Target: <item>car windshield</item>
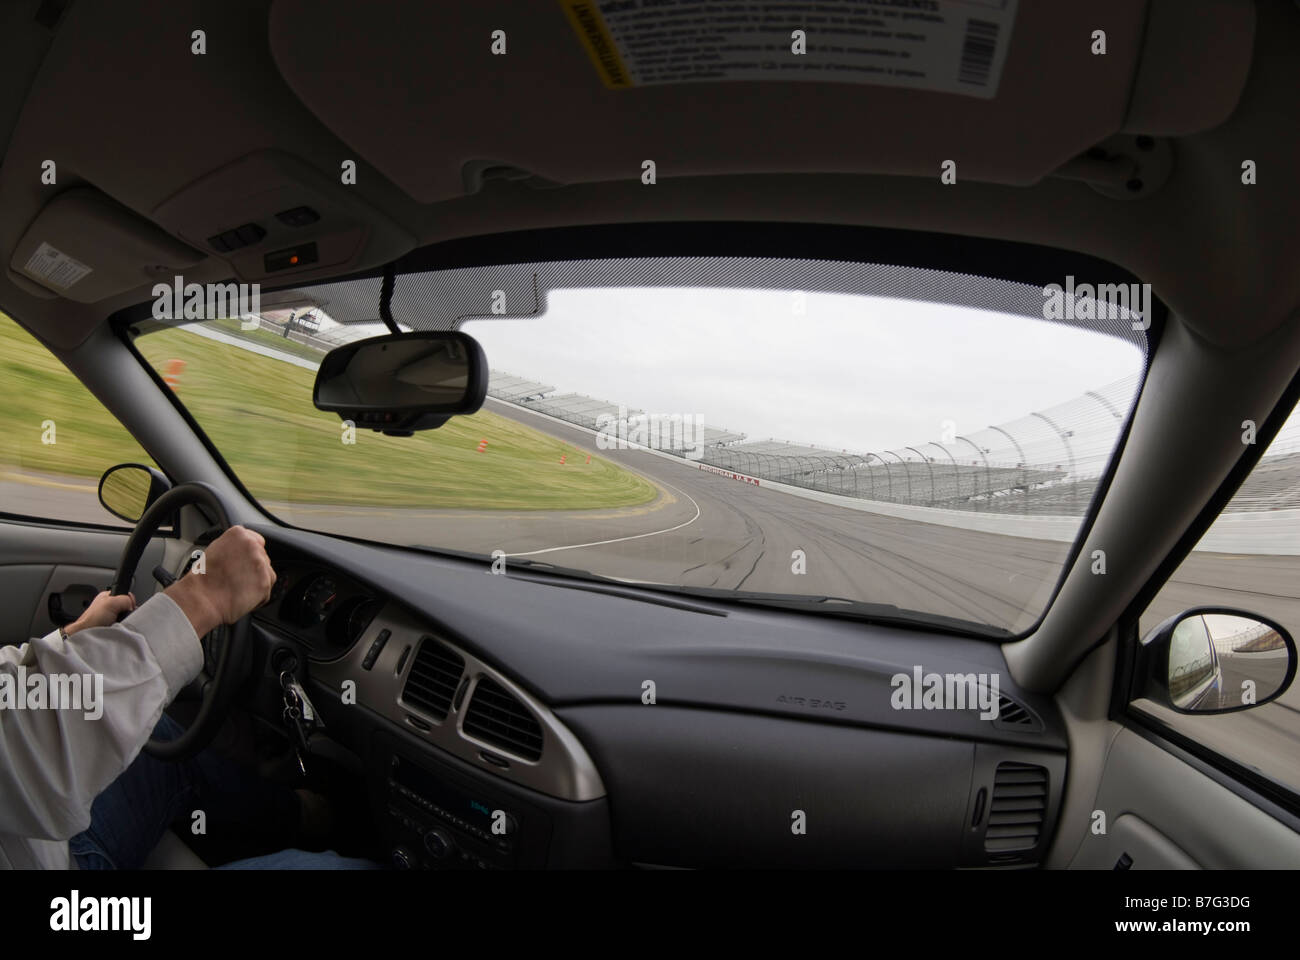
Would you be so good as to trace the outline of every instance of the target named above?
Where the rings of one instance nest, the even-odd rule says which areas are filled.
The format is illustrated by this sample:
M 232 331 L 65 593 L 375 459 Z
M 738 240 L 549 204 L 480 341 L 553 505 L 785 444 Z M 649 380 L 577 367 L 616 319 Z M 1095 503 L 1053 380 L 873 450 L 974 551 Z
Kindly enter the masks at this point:
M 135 330 L 137 349 L 168 383 L 250 493 L 275 517 L 296 526 L 394 544 L 474 555 L 496 572 L 518 566 L 849 615 L 940 623 L 1001 637 L 1024 632 L 1042 616 L 1116 447 L 1146 368 L 1145 322 L 1064 275 L 1055 288 L 907 267 L 801 260 L 676 258 L 552 262 L 443 270 L 397 277 L 392 316 L 405 329 L 461 329 L 482 343 L 490 368 L 488 398 L 480 411 L 406 438 L 356 428 L 312 406 L 314 372 L 325 352 L 342 343 L 387 332 L 377 320 L 381 279 L 372 278 L 271 293 L 188 320 L 169 289 Z

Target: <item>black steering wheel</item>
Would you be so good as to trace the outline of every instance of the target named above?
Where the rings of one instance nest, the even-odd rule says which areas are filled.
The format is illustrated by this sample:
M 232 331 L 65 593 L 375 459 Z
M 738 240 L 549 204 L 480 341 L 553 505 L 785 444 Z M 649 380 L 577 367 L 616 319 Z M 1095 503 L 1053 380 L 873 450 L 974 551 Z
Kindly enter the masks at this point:
M 246 615 L 232 625 L 219 627 L 208 635 L 211 640 L 209 647 L 219 647 L 212 674 L 203 669 L 196 681 L 202 700 L 194 721 L 180 736 L 171 740 L 149 739 L 143 750 L 160 759 L 174 761 L 188 759 L 207 746 L 224 723 L 241 677 L 238 668 L 239 654 L 247 649 L 250 616 Z M 215 528 L 220 534 L 230 527 L 228 511 L 214 488 L 202 482 L 187 482 L 172 488 L 156 500 L 138 521 L 125 546 L 111 593 L 115 595 L 129 594 L 143 552 L 162 524 L 182 507 L 193 505 L 200 507 L 215 521 Z

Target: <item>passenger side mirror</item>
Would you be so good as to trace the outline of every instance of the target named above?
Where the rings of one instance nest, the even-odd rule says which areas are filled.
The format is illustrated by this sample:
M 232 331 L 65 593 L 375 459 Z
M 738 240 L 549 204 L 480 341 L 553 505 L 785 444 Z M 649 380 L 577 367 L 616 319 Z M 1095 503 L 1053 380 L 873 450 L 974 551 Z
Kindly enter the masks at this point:
M 1297 658 L 1295 642 L 1283 627 L 1262 618 L 1228 608 L 1195 608 L 1162 622 L 1142 641 L 1141 652 L 1146 678 L 1145 696 L 1179 712 L 1201 714 L 1238 711 L 1272 701 L 1286 691 L 1295 675 Z
M 171 483 L 161 472 L 151 467 L 135 463 L 125 463 L 112 467 L 103 474 L 99 482 L 98 495 L 101 505 L 112 514 L 133 524 L 137 523 L 152 503 L 171 488 Z
M 480 344 L 467 334 L 449 331 L 392 334 L 367 339 L 338 347 L 327 354 L 318 371 L 312 401 L 318 409 L 339 413 L 341 419 L 391 435 L 408 437 L 413 431 L 437 428 L 453 416 L 476 412 L 485 400 L 488 378 L 487 362 Z

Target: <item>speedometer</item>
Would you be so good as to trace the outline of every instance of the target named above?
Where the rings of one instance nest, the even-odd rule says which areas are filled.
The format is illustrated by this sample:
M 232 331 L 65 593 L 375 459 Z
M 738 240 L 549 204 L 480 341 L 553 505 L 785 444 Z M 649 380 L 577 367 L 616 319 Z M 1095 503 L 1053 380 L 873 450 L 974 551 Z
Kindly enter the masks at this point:
M 325 576 L 319 576 L 311 581 L 304 591 L 300 608 L 299 621 L 304 626 L 315 626 L 325 621 L 333 611 L 338 597 L 338 588 L 334 580 Z

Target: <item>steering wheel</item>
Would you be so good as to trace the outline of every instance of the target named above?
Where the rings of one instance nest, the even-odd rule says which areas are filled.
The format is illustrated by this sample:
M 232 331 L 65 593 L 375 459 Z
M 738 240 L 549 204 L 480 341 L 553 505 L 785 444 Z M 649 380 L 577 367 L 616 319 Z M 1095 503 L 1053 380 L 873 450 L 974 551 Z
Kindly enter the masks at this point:
M 171 740 L 150 739 L 143 748 L 149 754 L 162 760 L 179 761 L 193 756 L 209 744 L 226 719 L 236 689 L 241 679 L 237 662 L 239 653 L 248 649 L 250 614 L 229 626 L 220 626 L 208 635 L 219 648 L 213 674 L 203 670 L 196 681 L 202 697 L 201 705 L 193 722 L 181 735 Z M 197 505 L 217 520 L 215 529 L 223 533 L 230 525 L 228 511 L 214 488 L 202 482 L 188 482 L 177 485 L 158 498 L 142 516 L 128 539 L 110 593 L 118 596 L 130 592 L 143 552 L 161 525 L 182 506 Z

